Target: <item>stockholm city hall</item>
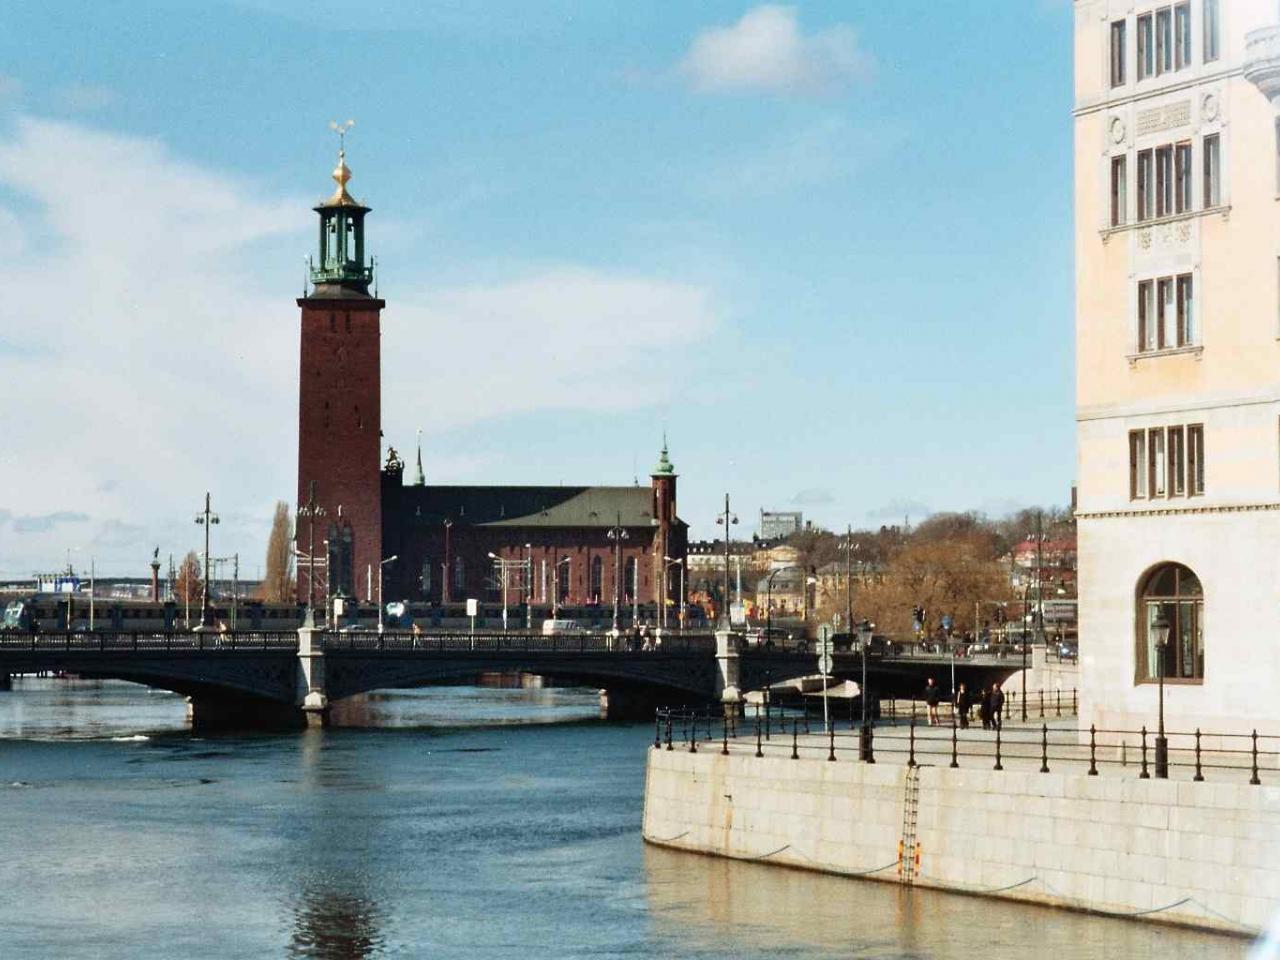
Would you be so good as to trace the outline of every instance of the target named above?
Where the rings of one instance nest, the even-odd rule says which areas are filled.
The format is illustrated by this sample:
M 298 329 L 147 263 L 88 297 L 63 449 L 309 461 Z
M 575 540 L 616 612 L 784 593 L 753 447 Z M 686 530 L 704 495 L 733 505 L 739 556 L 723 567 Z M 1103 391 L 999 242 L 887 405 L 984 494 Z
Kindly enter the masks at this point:
M 365 604 L 378 601 L 378 573 L 383 560 L 383 598 L 439 607 L 463 604 L 470 597 L 486 602 L 500 601 L 505 578 L 510 603 L 546 607 L 612 605 L 615 594 L 628 609 L 639 604 L 650 619 L 678 597 L 678 566 L 670 562 L 686 557 L 687 525 L 676 516 L 677 477 L 664 445 L 648 486 L 575 486 L 428 485 L 424 479 L 420 444 L 413 479 L 406 484 L 404 461 L 391 446 L 383 453 L 381 428 L 380 317 L 385 301 L 370 293 L 374 265 L 366 259 L 365 218 L 371 209 L 352 197 L 346 186 L 352 177 L 342 149 L 333 176 L 337 186 L 332 195 L 314 208 L 319 217 L 318 258 L 311 263 L 311 292 L 297 301 L 301 311 L 297 521 L 298 601 L 345 595 Z

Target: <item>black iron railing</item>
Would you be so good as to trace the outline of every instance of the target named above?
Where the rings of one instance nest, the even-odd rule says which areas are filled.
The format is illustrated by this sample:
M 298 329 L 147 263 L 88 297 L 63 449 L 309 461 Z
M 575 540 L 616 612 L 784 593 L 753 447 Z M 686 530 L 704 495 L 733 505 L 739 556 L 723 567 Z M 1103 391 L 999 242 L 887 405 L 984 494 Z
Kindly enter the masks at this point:
M 753 756 L 872 762 L 887 760 L 911 766 L 940 766 L 956 769 L 979 769 L 1119 775 L 1142 779 L 1155 779 L 1154 732 L 1144 727 L 1132 729 L 1066 727 L 1044 723 L 1021 726 L 965 729 L 950 721 L 929 727 L 918 715 L 909 715 L 906 722 L 883 722 L 864 728 L 841 729 L 834 721 L 825 728 L 808 717 L 772 710 L 737 719 L 709 709 L 658 709 L 655 719 L 654 746 L 661 749 L 708 750 Z M 1195 782 L 1232 780 L 1255 785 L 1280 783 L 1280 735 L 1197 730 L 1168 732 L 1171 777 Z
M 55 652 L 100 652 L 105 653 L 167 651 L 209 651 L 290 650 L 298 648 L 298 635 L 296 631 L 176 632 L 154 631 L 95 631 L 43 633 L 0 632 L 0 651 Z

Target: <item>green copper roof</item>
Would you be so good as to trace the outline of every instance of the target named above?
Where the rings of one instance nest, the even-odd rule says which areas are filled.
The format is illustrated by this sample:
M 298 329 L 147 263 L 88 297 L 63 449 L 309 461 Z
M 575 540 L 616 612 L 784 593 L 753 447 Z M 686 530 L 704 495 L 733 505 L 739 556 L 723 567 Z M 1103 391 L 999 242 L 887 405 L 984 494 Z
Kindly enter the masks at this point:
M 674 468 L 668 457 L 668 449 L 665 435 L 659 461 L 653 472 L 653 476 L 675 476 Z

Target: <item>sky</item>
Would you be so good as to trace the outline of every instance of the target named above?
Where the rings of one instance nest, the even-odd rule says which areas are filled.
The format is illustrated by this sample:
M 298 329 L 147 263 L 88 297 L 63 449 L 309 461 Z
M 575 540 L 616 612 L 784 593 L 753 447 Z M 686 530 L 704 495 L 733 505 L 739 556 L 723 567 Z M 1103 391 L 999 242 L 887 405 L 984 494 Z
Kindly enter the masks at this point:
M 1066 504 L 1074 478 L 1070 14 L 1067 0 L 849 0 L 780 5 L 706 1 L 241 0 L 229 2 L 7 0 L 0 58 L 0 578 L 93 562 L 100 575 L 144 575 L 154 547 L 177 556 L 202 546 L 194 518 L 208 490 L 221 519 L 210 552 L 240 555 L 242 576 L 260 572 L 274 503 L 296 492 L 298 297 L 314 236 L 314 203 L 331 192 L 336 143 L 329 121 L 355 119 L 347 144 L 352 193 L 373 208 L 366 228 L 383 298 L 383 432 L 410 457 L 419 428 L 428 483 L 646 483 L 666 433 L 680 479 L 679 510 L 695 537 L 712 537 L 726 491 L 746 535 L 763 509 L 796 510 L 827 528 L 877 526 L 948 509 L 1006 513 L 1025 504 Z

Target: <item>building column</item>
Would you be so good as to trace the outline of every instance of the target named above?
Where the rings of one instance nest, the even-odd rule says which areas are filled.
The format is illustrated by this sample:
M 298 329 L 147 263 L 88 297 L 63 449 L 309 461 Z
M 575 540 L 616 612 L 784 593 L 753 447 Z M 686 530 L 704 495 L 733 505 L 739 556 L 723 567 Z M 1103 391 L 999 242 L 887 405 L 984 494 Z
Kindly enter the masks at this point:
M 325 665 L 321 630 L 313 626 L 304 626 L 298 629 L 299 640 L 298 651 L 298 680 L 297 701 L 303 713 L 307 727 L 323 727 L 329 725 L 330 707 L 325 688 Z
M 717 683 L 716 696 L 723 706 L 725 717 L 736 717 L 741 715 L 743 699 L 740 687 L 740 656 L 739 651 L 740 635 L 730 630 L 727 625 L 727 619 L 721 619 L 721 625 L 715 632 L 716 639 Z

